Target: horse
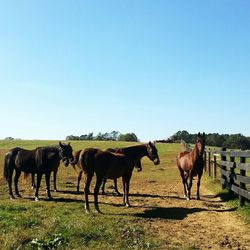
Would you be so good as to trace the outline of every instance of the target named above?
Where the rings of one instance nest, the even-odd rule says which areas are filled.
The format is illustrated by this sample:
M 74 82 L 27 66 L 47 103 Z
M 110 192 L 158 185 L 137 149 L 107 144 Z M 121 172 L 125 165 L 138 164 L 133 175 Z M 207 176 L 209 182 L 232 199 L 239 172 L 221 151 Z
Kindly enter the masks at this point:
M 71 164 L 72 165 L 74 169 L 76 169 L 75 166 L 77 165 L 80 170 L 78 174 L 77 188 L 76 192 L 79 193 L 80 191 L 80 182 L 82 178 L 83 170 L 82 170 L 80 165 L 79 162 L 76 164 L 75 165 L 72 161 Z M 109 148 L 105 150 L 114 153 L 122 153 L 127 150 L 125 149 L 127 148 Z M 135 167 L 139 173 L 142 170 L 141 161 L 139 160 L 135 163 Z M 118 190 L 117 183 L 117 179 L 114 179 L 114 187 L 115 191 L 118 196 L 121 196 L 121 194 Z M 105 186 L 107 179 L 108 178 L 103 178 L 102 187 L 101 187 L 103 196 L 105 193 L 106 195 L 105 190 Z M 81 153 L 81 150 L 80 150 L 75 153 L 74 154 L 74 158 L 78 158 L 80 153 Z
M 35 200 L 38 201 L 39 200 L 38 196 L 42 175 L 45 174 L 47 190 L 47 195 L 46 200 L 51 200 L 52 199 L 50 191 L 50 178 L 51 172 L 58 168 L 61 159 L 64 165 L 68 167 L 69 162 L 73 160 L 72 148 L 70 144 L 66 144 L 59 142 L 59 145 L 54 146 L 40 147 L 32 150 L 28 150 L 18 147 L 12 149 L 6 153 L 4 161 L 4 177 L 8 183 L 10 200 L 15 198 L 12 191 L 12 176 L 15 169 L 14 185 L 15 183 L 15 192 L 18 197 L 22 197 L 21 196 L 18 190 L 18 182 L 21 172 L 29 173 L 33 174 L 37 174 L 37 182 L 35 194 Z
M 85 210 L 87 213 L 90 211 L 89 206 L 88 193 L 89 195 L 89 189 L 93 175 L 96 174 L 96 182 L 94 190 L 94 199 L 95 209 L 98 213 L 102 213 L 101 212 L 98 205 L 98 197 L 99 191 L 103 178 L 105 177 L 109 179 L 116 179 L 122 176 L 124 194 L 123 199 L 124 204 L 126 207 L 130 207 L 128 196 L 129 194 L 129 186 L 132 173 L 135 163 L 143 157 L 146 156 L 156 165 L 160 164 L 160 161 L 156 147 L 153 143 L 149 142 L 148 144 L 145 144 L 133 146 L 127 148 L 126 153 L 122 154 L 118 153 L 112 153 L 108 151 L 103 151 L 99 149 L 95 148 L 88 148 L 79 152 L 78 157 L 75 158 L 74 163 L 76 164 L 78 163 L 82 169 L 86 177 L 85 188 L 84 186 L 85 202 Z
M 117 153 L 124 154 L 122 153 L 126 152 L 127 147 L 123 147 L 125 148 L 111 148 L 105 149 L 108 151 L 113 153 Z M 136 168 L 138 172 L 142 171 L 142 169 L 141 160 L 139 159 L 135 164 L 135 168 Z M 118 196 L 121 196 L 120 192 L 118 190 L 117 183 L 117 179 L 114 179 L 114 187 L 115 191 Z M 102 194 L 105 194 L 105 185 L 107 181 L 107 178 L 104 178 L 103 180 L 101 190 L 102 188 Z
M 178 154 L 176 161 L 181 176 L 184 189 L 184 197 L 188 200 L 190 200 L 193 177 L 198 175 L 197 188 L 197 200 L 200 200 L 200 193 L 199 195 L 200 184 L 201 178 L 203 173 L 204 163 L 203 155 L 205 147 L 205 133 L 201 134 L 200 131 L 197 136 L 195 145 L 194 149 L 191 152 L 185 151 Z M 189 178 L 189 182 L 188 184 L 188 180 Z

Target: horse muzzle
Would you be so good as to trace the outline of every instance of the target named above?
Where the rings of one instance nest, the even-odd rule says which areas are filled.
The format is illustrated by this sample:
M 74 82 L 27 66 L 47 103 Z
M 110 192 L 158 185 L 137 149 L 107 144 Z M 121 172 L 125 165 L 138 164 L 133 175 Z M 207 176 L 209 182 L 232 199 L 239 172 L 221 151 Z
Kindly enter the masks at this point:
M 63 163 L 65 166 L 66 168 L 69 164 L 69 162 L 68 158 L 64 158 L 63 160 L 62 158 Z
M 153 160 L 154 165 L 159 165 L 160 164 L 160 160 L 161 159 L 157 158 Z

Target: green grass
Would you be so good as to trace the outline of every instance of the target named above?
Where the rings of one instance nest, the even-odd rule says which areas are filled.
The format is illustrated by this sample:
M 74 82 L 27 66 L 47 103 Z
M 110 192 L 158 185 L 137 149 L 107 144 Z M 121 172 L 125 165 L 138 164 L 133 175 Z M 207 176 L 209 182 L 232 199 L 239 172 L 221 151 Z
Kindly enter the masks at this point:
M 127 209 L 120 206 L 114 206 L 108 202 L 104 204 L 100 203 L 100 209 L 105 213 L 99 216 L 93 212 L 90 214 L 86 214 L 83 207 L 83 200 L 74 198 L 73 194 L 68 200 L 65 194 L 63 199 L 61 194 L 51 194 L 57 199 L 56 202 L 49 202 L 43 201 L 44 193 L 44 180 L 42 180 L 42 186 L 40 190 L 42 199 L 38 202 L 33 201 L 33 191 L 31 194 L 29 183 L 22 185 L 22 178 L 20 178 L 19 184 L 19 188 L 23 193 L 24 199 L 9 200 L 7 184 L 2 181 L 0 183 L 0 230 L 4 233 L 0 235 L 0 249 L 88 249 L 153 249 L 160 244 L 160 240 L 157 235 L 153 235 L 144 228 L 143 219 L 139 219 L 133 216 L 134 213 L 138 212 L 136 208 Z M 29 149 L 34 148 L 38 146 L 53 145 L 58 143 L 58 141 L 22 141 L 0 141 L 0 168 L 3 169 L 3 161 L 4 153 L 9 149 L 17 146 Z M 133 145 L 138 143 L 121 142 L 74 141 L 70 142 L 74 150 L 90 147 L 96 147 L 104 149 L 111 147 L 121 147 Z M 73 169 L 60 166 L 59 170 L 58 187 L 62 190 L 68 190 L 73 188 L 66 183 L 72 180 L 76 181 L 76 177 Z M 143 168 L 154 168 L 153 163 L 146 159 L 143 162 Z M 159 145 L 159 154 L 163 154 L 166 150 L 165 146 Z M 145 178 L 153 178 L 145 171 L 143 171 Z M 91 209 L 93 209 L 93 203 L 91 202 Z
M 145 211 L 143 206 L 132 207 L 128 209 L 120 205 L 122 200 L 122 197 L 113 197 L 112 203 L 108 198 L 102 197 L 99 205 L 103 214 L 100 215 L 93 212 L 93 195 L 90 196 L 90 200 L 91 214 L 86 214 L 83 207 L 82 196 L 68 193 L 76 189 L 76 174 L 71 167 L 60 166 L 58 174 L 58 189 L 66 192 L 52 193 L 55 201 L 51 202 L 47 202 L 43 200 L 45 196 L 45 184 L 43 178 L 40 193 L 41 202 L 34 202 L 34 192 L 30 190 L 29 183 L 24 184 L 20 177 L 19 187 L 24 198 L 22 199 L 9 200 L 7 184 L 1 179 L 0 184 L 0 232 L 0 249 L 164 249 L 164 240 L 155 231 L 151 231 L 149 225 L 147 224 L 150 219 L 134 216 Z M 161 165 L 156 167 L 146 158 L 142 160 L 143 171 L 139 173 L 135 172 L 132 178 L 131 193 L 149 192 L 153 194 L 157 194 L 157 190 L 153 189 L 154 185 L 150 184 L 157 180 L 157 184 L 167 188 L 166 183 L 176 182 L 177 170 L 169 171 L 169 167 L 175 166 L 175 158 L 180 149 L 180 144 L 157 144 L 158 151 L 161 161 Z M 54 145 L 59 141 L 25 141 L 0 141 L 0 168 L 3 169 L 3 161 L 4 153 L 9 149 L 17 146 L 29 149 L 39 146 Z M 129 142 L 109 142 L 87 141 L 72 141 L 71 144 L 74 150 L 90 147 L 96 147 L 104 149 L 110 147 L 122 147 L 137 144 Z M 168 249 L 199 249 L 195 244 L 181 245 L 173 242 Z M 238 211 L 247 218 L 250 218 L 249 211 L 249 206 Z M 217 187 L 208 178 L 204 178 L 211 189 Z M 150 206 L 157 206 L 152 199 Z M 215 192 L 220 194 L 221 190 L 218 188 Z M 113 200 L 117 202 L 114 205 Z

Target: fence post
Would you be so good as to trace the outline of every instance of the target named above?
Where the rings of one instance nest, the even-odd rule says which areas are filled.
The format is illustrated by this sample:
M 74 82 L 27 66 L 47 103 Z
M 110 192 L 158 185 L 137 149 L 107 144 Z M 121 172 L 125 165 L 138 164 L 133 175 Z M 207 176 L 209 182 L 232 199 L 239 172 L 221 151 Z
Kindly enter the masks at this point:
M 243 196 L 239 195 L 240 206 L 243 206 L 245 203 L 245 198 Z M 240 188 L 242 189 L 246 189 L 246 184 L 241 182 L 240 183 Z M 246 176 L 246 172 L 245 170 L 241 170 L 240 168 L 240 175 L 242 176 Z M 246 158 L 244 157 L 240 157 L 240 163 L 244 163 L 246 162 Z
M 213 179 L 216 179 L 217 175 L 217 157 L 215 152 L 214 150 L 213 156 L 214 160 L 213 158 Z
M 208 175 L 211 176 L 211 150 L 209 147 L 208 152 Z
M 221 156 L 221 161 L 226 161 L 226 156 L 222 155 Z M 222 189 L 225 189 L 226 188 L 226 184 L 222 184 L 224 183 L 220 184 L 222 185 Z M 221 166 L 220 165 L 221 169 L 226 170 L 226 166 Z M 226 149 L 224 146 L 221 151 L 226 151 Z M 221 179 L 225 179 L 222 173 L 221 174 Z
M 232 185 L 234 185 L 235 171 L 234 172 L 235 165 L 233 164 L 232 168 L 231 166 L 230 168 L 230 172 L 229 170 L 230 176 L 229 174 L 230 189 L 229 191 L 232 195 L 233 193 L 233 192 L 231 188 Z M 230 162 L 234 163 L 235 162 L 235 157 L 230 156 Z

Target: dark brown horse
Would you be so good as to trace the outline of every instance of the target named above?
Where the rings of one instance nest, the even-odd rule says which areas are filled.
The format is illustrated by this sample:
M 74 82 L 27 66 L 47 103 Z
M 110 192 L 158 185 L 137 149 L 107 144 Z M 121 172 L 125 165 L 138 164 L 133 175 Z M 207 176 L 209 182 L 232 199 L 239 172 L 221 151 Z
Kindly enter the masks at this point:
M 100 212 L 98 204 L 98 195 L 101 184 L 104 177 L 111 179 L 116 179 L 122 177 L 123 182 L 124 198 L 124 204 L 128 207 L 130 206 L 128 197 L 129 193 L 129 186 L 132 173 L 135 163 L 143 157 L 146 156 L 156 164 L 157 166 L 160 162 L 156 147 L 153 143 L 149 142 L 150 143 L 146 144 L 128 147 L 127 151 L 123 154 L 113 153 L 107 151 L 103 151 L 99 149 L 91 148 L 86 149 L 81 151 L 78 156 L 74 161 L 75 165 L 78 161 L 86 177 L 85 188 L 84 187 L 85 199 L 85 206 L 86 212 L 89 212 L 89 203 L 88 198 L 90 183 L 95 172 L 96 176 L 96 184 L 94 190 L 94 198 L 95 208 L 97 212 Z
M 203 173 L 204 163 L 203 155 L 205 146 L 205 133 L 202 134 L 198 133 L 195 146 L 194 148 L 191 152 L 185 151 L 180 153 L 177 157 L 177 165 L 179 169 L 183 184 L 184 190 L 184 197 L 188 198 L 186 199 L 190 201 L 192 183 L 193 179 L 194 176 L 198 176 L 197 187 L 197 200 L 201 199 L 200 198 L 199 191 L 201 178 Z M 188 184 L 188 180 L 189 178 L 189 182 Z
M 124 154 L 126 151 L 127 147 L 123 147 L 125 148 L 109 148 L 106 150 L 113 153 L 117 153 Z M 141 161 L 140 159 L 135 163 L 135 167 L 139 173 L 142 169 Z M 114 187 L 115 191 L 118 196 L 121 196 L 120 192 L 118 190 L 117 183 L 117 179 L 114 179 Z M 103 180 L 101 190 L 102 188 L 102 194 L 105 194 L 105 185 L 107 181 L 107 178 L 104 178 Z
M 82 177 L 83 171 L 81 167 L 79 162 L 78 161 L 75 165 L 72 161 L 71 164 L 76 171 L 76 165 L 80 171 L 78 172 L 77 189 L 78 194 L 80 191 L 80 184 Z M 126 148 L 108 148 L 107 151 L 114 153 L 122 153 L 126 151 Z M 140 159 L 135 163 L 135 167 L 139 173 L 142 169 L 141 163 Z M 117 183 L 117 179 L 114 179 L 114 187 L 115 191 L 118 196 L 121 196 L 120 192 L 118 190 Z M 102 194 L 105 194 L 105 186 L 107 179 L 108 178 L 104 178 L 103 180 L 101 190 L 102 188 Z M 78 158 L 82 150 L 80 150 L 75 153 L 74 154 L 74 158 Z M 54 184 L 55 186 L 55 183 Z
M 64 144 L 60 142 L 58 146 L 39 147 L 33 150 L 28 150 L 17 147 L 12 149 L 6 153 L 5 157 L 4 170 L 4 176 L 8 183 L 9 189 L 9 193 L 11 200 L 14 196 L 12 190 L 12 176 L 15 169 L 14 185 L 15 183 L 15 192 L 18 197 L 22 197 L 21 196 L 18 190 L 18 182 L 21 172 L 29 173 L 33 174 L 37 174 L 37 182 L 35 194 L 35 200 L 38 200 L 38 193 L 42 176 L 44 173 L 46 178 L 47 194 L 47 199 L 52 199 L 50 192 L 50 178 L 51 172 L 58 168 L 61 159 L 66 167 L 69 165 L 69 161 L 73 161 L 72 148 L 69 144 Z

